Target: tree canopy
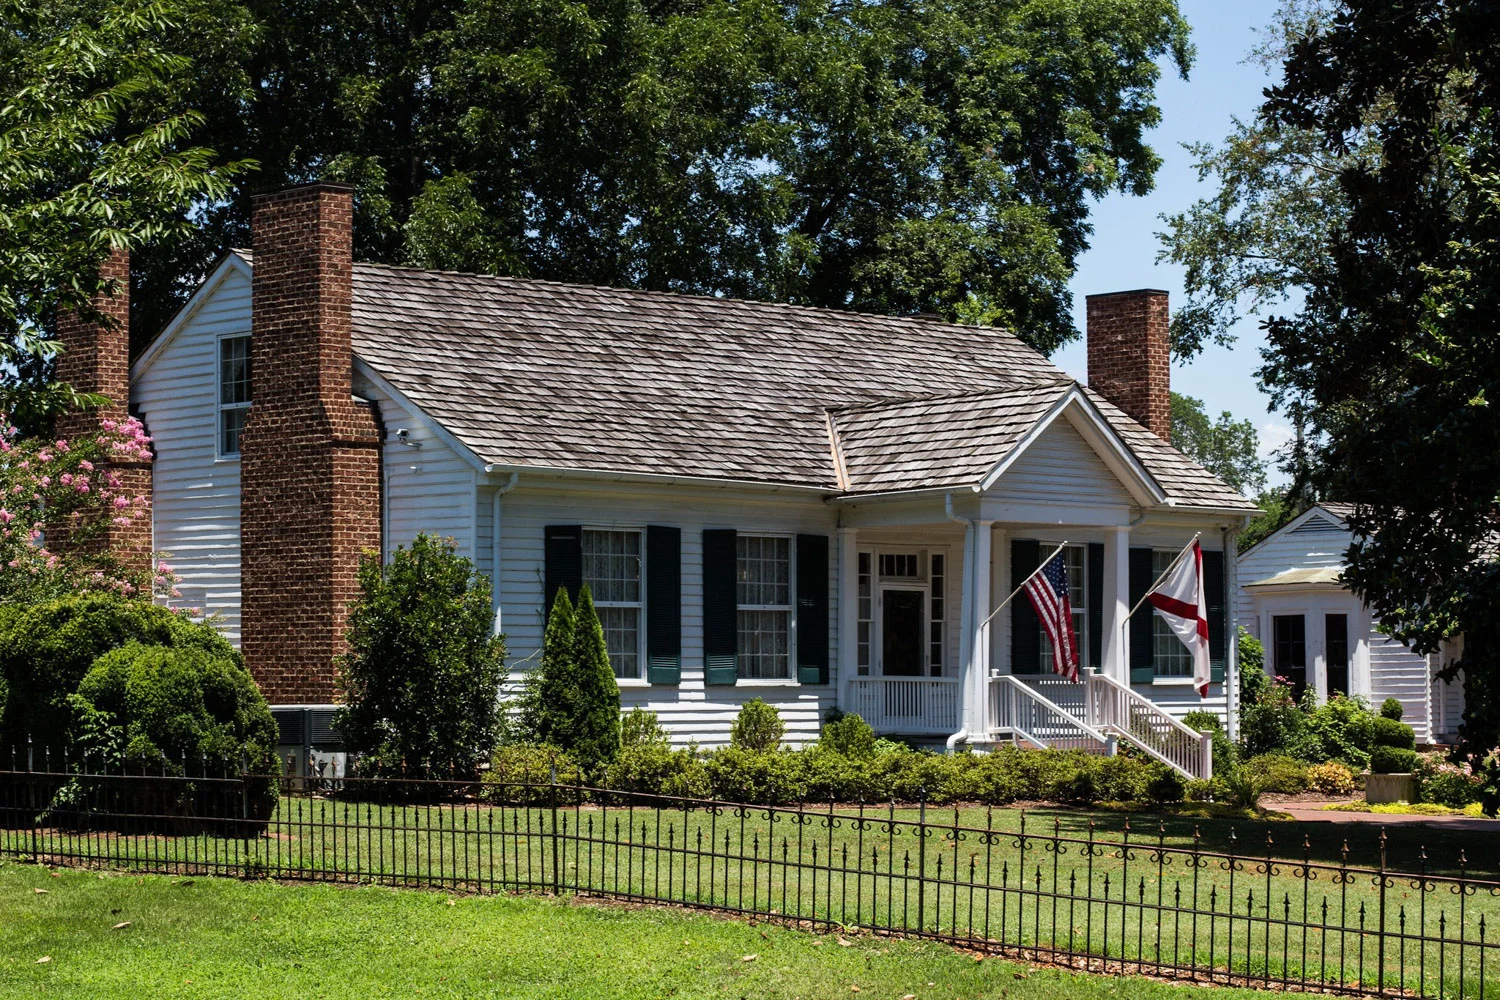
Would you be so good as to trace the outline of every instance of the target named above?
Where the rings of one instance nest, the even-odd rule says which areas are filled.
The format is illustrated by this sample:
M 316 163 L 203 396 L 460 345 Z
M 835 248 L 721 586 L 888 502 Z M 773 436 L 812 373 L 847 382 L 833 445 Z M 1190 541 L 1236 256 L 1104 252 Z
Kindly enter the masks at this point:
M 1477 758 L 1495 744 L 1500 725 L 1500 651 L 1491 626 L 1500 615 L 1500 566 L 1495 556 L 1500 517 L 1500 422 L 1493 404 L 1500 395 L 1500 118 L 1500 23 L 1492 4 L 1476 0 L 1369 0 L 1337 4 L 1324 24 L 1290 47 L 1282 83 L 1270 92 L 1263 117 L 1271 127 L 1315 136 L 1320 150 L 1338 160 L 1336 183 L 1347 208 L 1329 230 L 1306 280 L 1302 308 L 1266 323 L 1269 348 L 1261 376 L 1278 402 L 1306 416 L 1317 492 L 1357 503 L 1346 578 L 1390 632 L 1422 652 L 1437 650 L 1445 637 L 1461 634 L 1468 704 L 1463 738 Z
M 97 269 L 112 249 L 130 249 L 189 231 L 193 211 L 226 196 L 245 163 L 224 163 L 198 140 L 207 119 L 175 96 L 195 69 L 183 28 L 194 17 L 209 18 L 212 11 L 199 0 L 0 0 L 0 142 L 0 411 L 28 427 L 84 400 L 50 379 L 49 360 L 58 347 L 48 336 L 58 310 L 90 311 L 92 298 L 106 289 Z
M 1265 487 L 1267 469 L 1265 460 L 1259 456 L 1259 437 L 1251 420 L 1236 421 L 1230 412 L 1222 411 L 1216 421 L 1210 419 L 1201 400 L 1173 392 L 1171 396 L 1171 436 L 1173 445 L 1243 495 L 1254 496 Z
M 143 338 L 158 328 L 223 247 L 246 243 L 249 194 L 317 178 L 347 180 L 356 186 L 356 254 L 362 259 L 878 311 L 932 311 L 1010 326 L 1045 351 L 1075 337 L 1066 283 L 1089 240 L 1089 201 L 1113 190 L 1146 193 L 1160 162 L 1144 135 L 1160 119 L 1153 92 L 1164 62 L 1189 67 L 1188 29 L 1173 0 L 818 0 L 790 3 L 761 0 L 409 0 L 312 6 L 280 0 L 242 0 L 200 41 L 199 77 L 183 93 L 205 115 L 194 141 L 262 165 L 229 195 L 194 209 L 195 230 L 156 245 L 138 260 L 137 328 Z

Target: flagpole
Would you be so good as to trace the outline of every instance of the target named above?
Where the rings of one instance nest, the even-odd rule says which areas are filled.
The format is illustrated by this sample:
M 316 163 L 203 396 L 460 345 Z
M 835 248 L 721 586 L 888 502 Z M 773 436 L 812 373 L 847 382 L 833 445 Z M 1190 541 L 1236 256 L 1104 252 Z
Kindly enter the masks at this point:
M 1201 532 L 1197 532 L 1172 562 L 1146 590 L 1144 594 L 1128 612 L 1122 624 L 1122 630 L 1129 625 L 1130 620 L 1136 612 L 1149 598 L 1156 589 L 1173 571 L 1201 536 Z
M 1065 539 L 1044 559 L 1040 562 L 1038 566 L 980 623 L 979 627 L 983 628 L 1002 610 L 1006 607 L 1011 600 L 1021 592 L 1030 581 L 1044 569 L 1059 552 L 1070 543 Z

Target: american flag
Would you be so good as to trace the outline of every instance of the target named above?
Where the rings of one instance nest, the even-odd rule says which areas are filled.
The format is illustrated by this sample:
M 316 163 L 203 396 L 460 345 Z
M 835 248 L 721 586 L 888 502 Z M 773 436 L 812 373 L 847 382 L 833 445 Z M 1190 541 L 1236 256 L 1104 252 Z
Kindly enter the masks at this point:
M 1073 627 L 1068 574 L 1065 558 L 1058 552 L 1042 570 L 1034 575 L 1025 585 L 1027 595 L 1051 643 L 1053 651 L 1053 671 L 1075 683 L 1079 681 L 1079 659 Z

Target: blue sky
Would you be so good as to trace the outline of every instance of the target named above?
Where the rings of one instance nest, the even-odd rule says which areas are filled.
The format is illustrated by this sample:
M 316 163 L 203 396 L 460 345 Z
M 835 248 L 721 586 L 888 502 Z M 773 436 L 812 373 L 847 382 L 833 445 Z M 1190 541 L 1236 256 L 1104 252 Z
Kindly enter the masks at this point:
M 1071 286 L 1075 301 L 1075 324 L 1080 331 L 1085 328 L 1084 299 L 1086 294 L 1149 287 L 1170 291 L 1173 307 L 1183 300 L 1182 268 L 1155 260 L 1161 245 L 1154 234 L 1165 228 L 1158 216 L 1181 210 L 1213 189 L 1199 182 L 1182 142 L 1218 142 L 1230 132 L 1232 117 L 1248 118 L 1261 101 L 1263 88 L 1272 82 L 1261 67 L 1244 61 L 1258 31 L 1272 20 L 1277 0 L 1180 0 L 1180 8 L 1191 26 L 1197 56 L 1186 82 L 1175 71 L 1165 72 L 1157 88 L 1163 123 L 1150 134 L 1150 142 L 1164 161 L 1152 193 L 1142 198 L 1116 194 L 1094 204 L 1092 248 L 1082 256 Z M 1173 390 L 1203 399 L 1211 416 L 1227 409 L 1238 419 L 1251 419 L 1260 433 L 1263 453 L 1287 441 L 1291 427 L 1280 415 L 1267 413 L 1268 398 L 1259 391 L 1254 376 L 1264 341 L 1254 317 L 1238 326 L 1233 348 L 1209 347 L 1190 365 L 1173 364 Z M 1052 359 L 1081 381 L 1086 376 L 1086 352 L 1081 340 L 1057 352 Z M 1272 469 L 1272 482 L 1285 478 Z

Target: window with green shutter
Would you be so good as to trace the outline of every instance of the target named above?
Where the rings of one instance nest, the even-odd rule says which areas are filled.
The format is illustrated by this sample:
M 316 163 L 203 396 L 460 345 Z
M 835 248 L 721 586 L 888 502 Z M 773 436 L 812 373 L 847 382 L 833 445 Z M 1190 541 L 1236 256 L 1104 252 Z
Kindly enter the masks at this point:
M 738 675 L 737 532 L 733 529 L 705 529 L 702 534 L 703 638 L 705 660 L 705 683 L 712 685 L 733 685 Z
M 1129 623 L 1130 645 L 1130 683 L 1150 683 L 1154 678 L 1154 609 L 1149 603 L 1141 603 Z M 1133 608 L 1145 595 L 1155 580 L 1153 551 L 1150 547 L 1133 548 L 1129 548 L 1129 603 Z
M 1041 633 L 1040 622 L 1029 600 L 1023 594 L 1011 601 L 1011 673 L 1016 674 L 1034 674 L 1042 672 L 1041 657 Z M 1033 572 L 1040 563 L 1040 543 L 1034 540 L 1017 539 L 1011 542 L 1011 578 L 1013 587 Z
M 1211 680 L 1217 682 L 1224 681 L 1227 659 L 1228 640 L 1232 628 L 1229 618 L 1226 596 L 1227 586 L 1225 552 L 1205 549 L 1203 553 L 1203 572 L 1209 636 Z
M 829 680 L 829 538 L 822 535 L 797 535 L 796 542 L 797 621 L 796 627 L 797 675 L 800 684 L 827 684 Z
M 679 528 L 653 525 L 646 528 L 646 558 L 647 678 L 651 684 L 676 684 L 680 682 L 681 662 L 681 532 Z
M 544 528 L 544 589 L 543 602 L 544 614 L 549 614 L 559 589 L 566 589 L 571 600 L 576 602 L 583 578 L 582 529 L 581 525 L 549 525 Z

